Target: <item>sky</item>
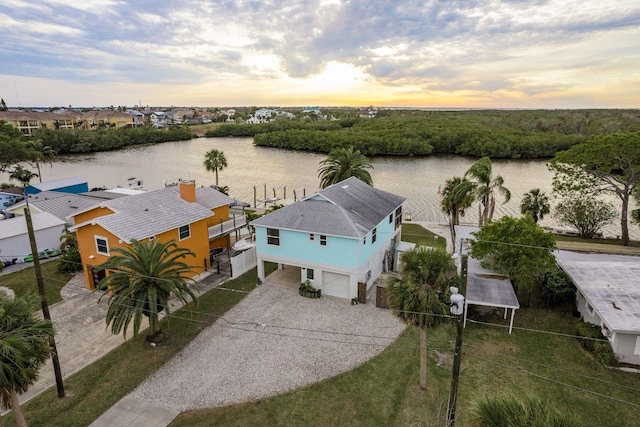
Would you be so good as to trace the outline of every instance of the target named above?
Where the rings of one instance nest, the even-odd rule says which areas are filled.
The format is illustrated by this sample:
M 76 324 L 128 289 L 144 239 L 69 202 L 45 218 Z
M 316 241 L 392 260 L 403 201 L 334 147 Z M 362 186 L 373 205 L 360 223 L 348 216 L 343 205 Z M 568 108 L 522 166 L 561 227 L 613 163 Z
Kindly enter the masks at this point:
M 10 107 L 49 106 L 202 106 L 353 106 L 454 108 L 640 108 L 640 0 L 447 0 L 192 0 L 186 1 L 144 0 L 0 0 L 0 95 Z

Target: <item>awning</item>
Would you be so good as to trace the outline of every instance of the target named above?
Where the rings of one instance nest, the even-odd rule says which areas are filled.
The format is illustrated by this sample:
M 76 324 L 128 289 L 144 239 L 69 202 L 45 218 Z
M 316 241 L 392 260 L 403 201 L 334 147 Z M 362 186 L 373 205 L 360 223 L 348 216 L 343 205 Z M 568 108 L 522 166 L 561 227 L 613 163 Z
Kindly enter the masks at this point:
M 464 327 L 466 325 L 468 305 L 476 305 L 503 308 L 505 309 L 504 316 L 505 320 L 509 309 L 511 309 L 511 316 L 509 330 L 510 334 L 512 331 L 515 310 L 520 308 L 512 283 L 507 277 L 498 274 L 490 270 L 483 268 L 478 260 L 469 257 L 467 269 L 467 284 L 464 314 Z

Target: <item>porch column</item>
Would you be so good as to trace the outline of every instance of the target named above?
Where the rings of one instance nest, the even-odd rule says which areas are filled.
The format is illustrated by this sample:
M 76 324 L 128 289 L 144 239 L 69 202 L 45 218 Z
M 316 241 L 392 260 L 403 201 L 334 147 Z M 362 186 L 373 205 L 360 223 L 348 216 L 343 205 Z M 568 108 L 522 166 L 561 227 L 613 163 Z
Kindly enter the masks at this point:
M 257 271 L 258 279 L 262 282 L 264 283 L 265 278 L 264 269 L 264 262 L 262 259 L 258 259 L 257 262 Z

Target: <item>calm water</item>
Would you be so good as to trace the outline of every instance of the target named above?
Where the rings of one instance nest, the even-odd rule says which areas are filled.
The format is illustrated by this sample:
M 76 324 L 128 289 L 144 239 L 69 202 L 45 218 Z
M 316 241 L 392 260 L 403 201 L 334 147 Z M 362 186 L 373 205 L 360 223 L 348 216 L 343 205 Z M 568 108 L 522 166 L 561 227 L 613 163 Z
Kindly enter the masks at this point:
M 326 155 L 269 148 L 255 147 L 251 138 L 199 138 L 188 141 L 172 142 L 111 152 L 61 157 L 50 166 L 45 164 L 41 166 L 44 181 L 76 176 L 87 180 L 90 187 L 128 187 L 129 178 L 142 179 L 144 188 L 150 190 L 162 188 L 166 179 L 195 179 L 197 185 L 215 184 L 215 175 L 205 170 L 203 163 L 205 153 L 212 148 L 224 151 L 229 167 L 219 172 L 219 183 L 230 187 L 230 196 L 254 204 L 254 186 L 259 200 L 264 199 L 265 189 L 268 197 L 278 197 L 292 199 L 295 191 L 298 200 L 305 192 L 307 196 L 318 190 L 317 168 Z M 391 157 L 373 159 L 374 168 L 371 172 L 375 187 L 406 197 L 405 212 L 410 212 L 414 221 L 446 222 L 446 216 L 441 212 L 438 187 L 454 176 L 462 176 L 475 159 L 452 156 L 419 158 Z M 519 204 L 523 194 L 537 187 L 550 194 L 552 175 L 547 169 L 545 160 L 493 160 L 494 174 L 501 175 L 512 194 L 511 202 L 497 206 L 495 216 L 510 215 L 519 216 Z M 476 223 L 477 209 L 474 205 L 462 222 Z M 619 223 L 605 230 L 610 234 L 619 234 Z M 557 226 L 553 218 L 543 220 L 542 225 Z M 637 227 L 631 226 L 634 239 L 638 237 Z M 8 181 L 3 175 L 1 181 Z

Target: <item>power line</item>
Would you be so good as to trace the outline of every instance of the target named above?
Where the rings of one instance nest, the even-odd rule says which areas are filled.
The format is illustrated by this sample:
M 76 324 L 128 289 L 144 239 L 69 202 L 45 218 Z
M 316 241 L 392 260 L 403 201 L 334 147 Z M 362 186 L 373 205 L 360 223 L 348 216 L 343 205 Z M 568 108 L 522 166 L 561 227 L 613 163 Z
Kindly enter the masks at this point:
M 587 379 L 599 382 L 606 384 L 628 389 L 634 391 L 640 392 L 640 388 L 628 386 L 610 381 L 605 380 L 573 371 L 571 371 L 553 366 L 543 364 L 529 360 L 509 355 L 502 354 L 499 356 L 508 358 L 513 359 L 526 363 L 528 363 L 550 369 L 555 370 Z M 472 347 L 479 348 L 476 344 L 467 344 L 468 347 Z
M 479 356 L 465 352 L 462 354 L 480 359 L 489 363 L 522 373 L 557 384 L 572 388 L 577 390 L 621 403 L 640 408 L 640 404 L 623 400 L 601 393 L 570 384 L 534 373 L 521 368 L 512 366 Z

